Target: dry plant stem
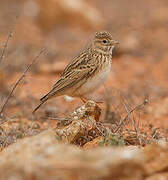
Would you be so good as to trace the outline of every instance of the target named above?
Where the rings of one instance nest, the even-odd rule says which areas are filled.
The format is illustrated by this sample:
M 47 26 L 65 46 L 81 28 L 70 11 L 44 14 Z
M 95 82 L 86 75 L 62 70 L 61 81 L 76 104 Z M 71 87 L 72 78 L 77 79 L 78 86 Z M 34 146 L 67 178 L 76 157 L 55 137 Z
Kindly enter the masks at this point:
M 142 141 L 141 137 L 137 134 L 137 136 L 139 139 L 140 146 L 142 146 Z M 139 113 L 139 117 L 137 125 L 137 129 L 139 129 L 140 117 L 140 111 Z M 138 133 L 139 133 L 139 132 L 138 131 Z
M 59 118 L 54 117 L 46 116 L 48 117 L 44 117 L 44 119 L 54 120 L 63 121 L 68 121 L 70 119 L 65 118 L 61 118 L 57 117 Z
M 131 117 L 129 115 L 129 117 L 131 120 L 133 125 L 136 132 L 137 134 L 138 130 L 135 120 Z M 129 113 L 129 110 L 127 106 L 124 102 L 124 100 L 122 103 L 127 113 Z
M 140 137 L 139 136 L 139 131 L 136 124 L 135 120 L 129 115 L 129 117 L 131 120 L 133 125 L 136 132 L 137 139 L 139 139 L 140 146 L 142 146 L 142 143 L 140 142 L 142 142 Z M 124 100 L 122 103 L 127 113 L 129 113 L 129 109 L 128 108 L 124 102 Z
M 15 22 L 14 24 L 9 32 L 5 42 L 3 46 L 1 55 L 0 56 L 0 64 L 4 58 L 5 54 L 8 44 L 9 41 L 13 34 L 14 30 Z
M 133 111 L 134 113 L 134 111 L 142 106 L 146 105 L 148 102 L 149 101 L 145 99 L 144 102 L 139 105 L 138 105 L 128 112 L 124 119 L 122 121 L 114 132 L 114 133 L 118 132 L 124 123 L 130 115 Z
M 42 54 L 46 51 L 46 49 L 42 49 L 38 54 L 32 61 L 28 66 L 20 77 L 16 82 L 10 93 L 7 98 L 5 102 L 0 111 L 0 117 L 4 116 L 3 115 L 4 110 L 6 106 L 14 91 L 20 82 L 26 75 L 26 74 L 28 71 L 32 66 L 35 62 L 40 56 Z
M 152 133 L 152 139 L 153 141 L 156 136 L 157 132 L 159 129 L 160 128 L 155 128 Z
M 97 125 L 97 124 L 90 119 L 89 116 L 86 115 L 87 119 L 92 123 L 93 123 L 93 124 L 97 129 L 100 133 L 101 134 L 105 137 L 105 135 Z

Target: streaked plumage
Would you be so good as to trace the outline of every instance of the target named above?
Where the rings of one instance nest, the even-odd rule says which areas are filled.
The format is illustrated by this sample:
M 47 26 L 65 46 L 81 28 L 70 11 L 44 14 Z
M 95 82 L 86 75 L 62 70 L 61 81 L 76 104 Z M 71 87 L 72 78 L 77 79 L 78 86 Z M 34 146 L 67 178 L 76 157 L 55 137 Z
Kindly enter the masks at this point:
M 60 77 L 49 92 L 43 97 L 39 100 L 41 101 L 40 105 L 36 107 L 33 113 L 45 102 L 49 99 L 62 95 L 68 95 L 74 97 L 81 97 L 79 98 L 84 99 L 86 98 L 88 94 L 95 91 L 106 79 L 110 71 L 111 67 L 112 51 L 116 44 L 118 44 L 118 41 L 113 40 L 113 39 L 110 33 L 106 32 L 99 32 L 97 33 L 96 33 L 91 43 L 87 49 L 82 52 L 70 62 L 60 76 Z

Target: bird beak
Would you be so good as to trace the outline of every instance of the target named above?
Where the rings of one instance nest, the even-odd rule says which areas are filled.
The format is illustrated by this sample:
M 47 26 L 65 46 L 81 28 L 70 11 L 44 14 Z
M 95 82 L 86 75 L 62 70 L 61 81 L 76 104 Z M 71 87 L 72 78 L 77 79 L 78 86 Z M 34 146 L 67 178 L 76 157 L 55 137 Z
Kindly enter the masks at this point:
M 117 40 L 112 40 L 111 44 L 112 43 L 114 45 L 118 45 L 119 43 L 119 41 Z

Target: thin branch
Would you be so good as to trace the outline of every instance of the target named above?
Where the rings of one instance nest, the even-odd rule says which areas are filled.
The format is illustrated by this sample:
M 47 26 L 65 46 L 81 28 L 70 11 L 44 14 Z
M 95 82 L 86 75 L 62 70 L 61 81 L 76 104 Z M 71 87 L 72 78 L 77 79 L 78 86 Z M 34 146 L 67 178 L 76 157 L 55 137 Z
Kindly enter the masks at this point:
M 6 48 L 7 50 L 8 43 L 13 34 L 14 30 L 14 28 L 16 23 L 15 21 L 13 25 L 8 33 L 8 35 L 4 44 L 2 50 L 0 57 L 0 63 L 1 63 L 5 56 Z M 16 17 L 16 19 L 17 19 L 17 18 Z
M 139 140 L 140 146 L 142 146 L 142 142 L 141 139 L 139 135 L 139 130 L 134 119 L 134 117 L 133 119 L 130 115 L 129 117 L 131 120 L 133 125 L 136 132 L 137 139 Z M 122 103 L 127 113 L 129 113 L 129 109 L 128 108 L 124 102 L 124 99 Z
M 131 119 L 132 123 L 134 126 L 135 131 L 138 132 L 138 130 L 135 120 L 130 116 L 128 117 Z M 124 101 L 124 99 L 122 103 L 127 113 L 128 114 L 130 110 L 128 108 Z
M 61 118 L 57 117 L 59 118 L 55 117 L 47 116 L 48 117 L 43 117 L 43 119 L 55 120 L 62 121 L 68 121 L 70 119 L 66 118 L 63 118 L 59 117 Z
M 16 82 L 7 98 L 5 102 L 0 111 L 0 117 L 4 116 L 3 115 L 3 112 L 6 106 L 14 91 L 20 82 L 26 75 L 26 74 L 28 71 L 40 56 L 42 54 L 47 50 L 45 48 L 41 50 L 38 54 L 27 67 L 20 77 Z
M 105 135 L 102 131 L 97 125 L 96 122 L 92 121 L 88 115 L 86 115 L 87 119 L 92 123 L 93 123 L 93 124 L 97 129 L 100 133 L 101 134 L 102 134 L 104 138 L 105 136 Z
M 119 131 L 119 130 L 127 119 L 131 114 L 133 112 L 138 109 L 142 106 L 146 105 L 148 102 L 148 100 L 146 99 L 143 101 L 144 102 L 138 105 L 128 112 L 124 119 L 122 121 L 114 132 L 115 133 Z

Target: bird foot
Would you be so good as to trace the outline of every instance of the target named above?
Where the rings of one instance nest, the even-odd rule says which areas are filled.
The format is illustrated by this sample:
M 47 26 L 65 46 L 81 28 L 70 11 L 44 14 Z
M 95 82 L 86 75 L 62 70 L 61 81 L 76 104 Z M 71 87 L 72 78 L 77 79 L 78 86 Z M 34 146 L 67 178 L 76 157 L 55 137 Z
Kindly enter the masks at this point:
M 90 100 L 89 99 L 85 99 L 85 98 L 80 97 L 81 100 L 82 100 L 83 103 L 85 103 Z M 103 101 L 95 101 L 95 100 L 93 100 L 96 104 L 102 104 L 103 103 Z M 91 99 L 90 99 L 91 100 Z

